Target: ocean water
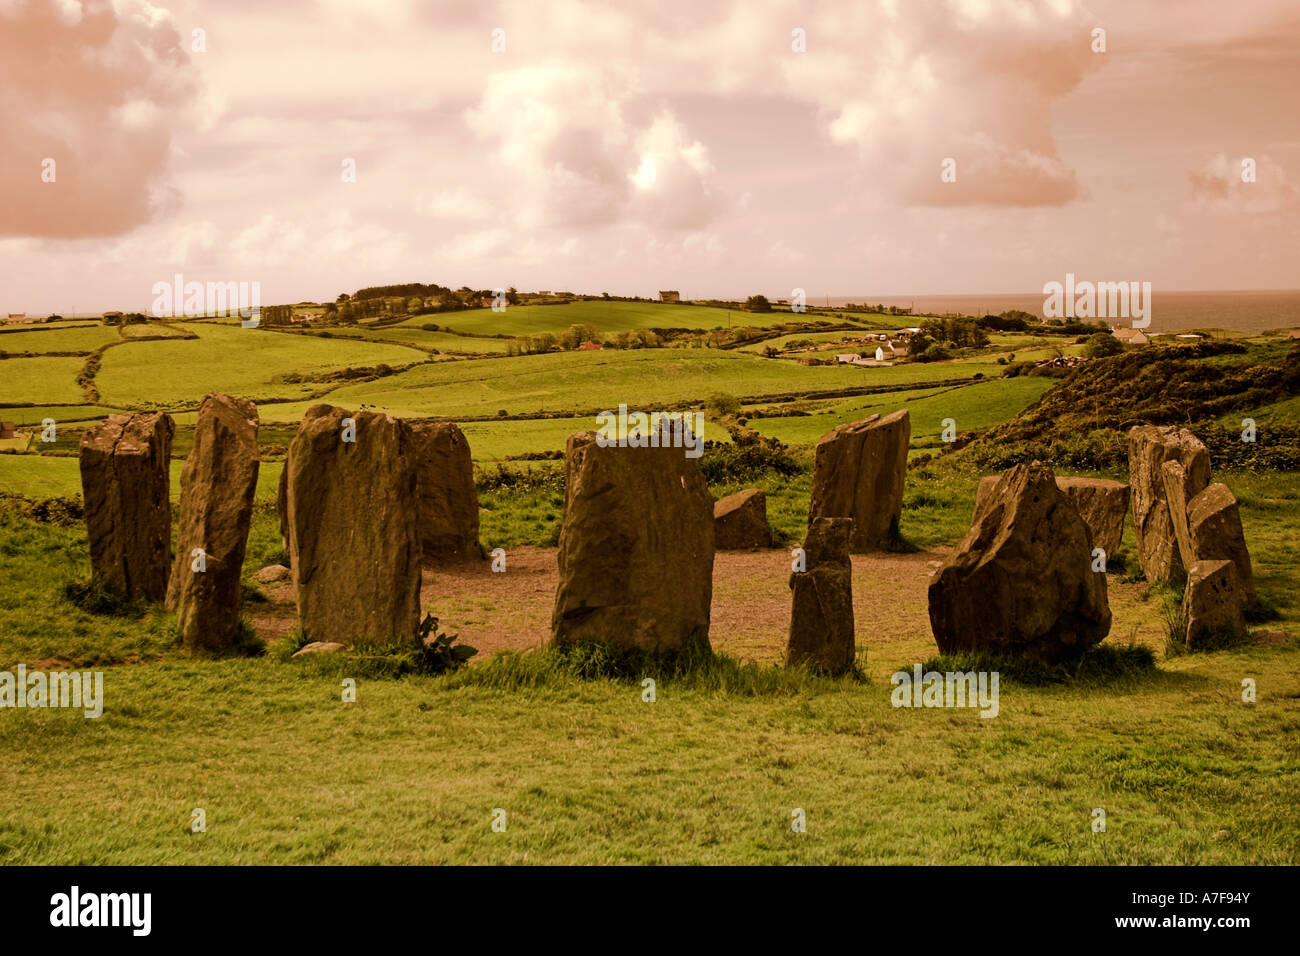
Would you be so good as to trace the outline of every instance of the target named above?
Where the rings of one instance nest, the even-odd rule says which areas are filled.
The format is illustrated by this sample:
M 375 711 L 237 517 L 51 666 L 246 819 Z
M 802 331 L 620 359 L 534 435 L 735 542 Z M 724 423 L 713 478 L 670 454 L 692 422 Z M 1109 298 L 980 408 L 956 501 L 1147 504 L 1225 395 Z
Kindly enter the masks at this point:
M 1199 328 L 1216 328 L 1247 332 L 1259 332 L 1277 328 L 1300 327 L 1300 290 L 1294 291 L 1249 291 L 1165 292 L 1153 291 L 1150 328 L 1159 332 Z M 907 307 L 912 306 L 917 313 L 959 313 L 975 315 L 996 314 L 1014 308 L 1042 317 L 1045 295 L 1029 294 L 880 296 L 808 297 L 809 304 L 836 306 L 851 302 Z M 1130 324 L 1122 320 L 1113 324 Z

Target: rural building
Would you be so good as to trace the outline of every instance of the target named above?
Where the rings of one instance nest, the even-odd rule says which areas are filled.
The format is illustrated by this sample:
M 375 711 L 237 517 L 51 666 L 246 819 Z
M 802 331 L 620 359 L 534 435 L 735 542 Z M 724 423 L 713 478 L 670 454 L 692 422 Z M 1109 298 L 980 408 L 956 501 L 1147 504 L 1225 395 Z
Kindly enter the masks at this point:
M 8 439 L 12 439 L 16 437 L 16 423 L 9 421 L 0 421 L 0 440 Z
M 1292 330 L 1288 335 L 1288 339 L 1293 340 L 1300 339 L 1300 331 Z
M 1124 344 L 1137 345 L 1144 345 L 1149 343 L 1150 339 L 1140 329 L 1128 328 L 1113 328 L 1112 333 L 1115 337 L 1121 340 Z
M 603 344 L 588 340 L 579 347 L 580 350 L 585 350 L 589 351 L 594 350 L 603 350 Z
M 658 292 L 660 302 L 665 302 L 676 303 L 680 302 L 680 293 L 676 290 L 662 290 Z

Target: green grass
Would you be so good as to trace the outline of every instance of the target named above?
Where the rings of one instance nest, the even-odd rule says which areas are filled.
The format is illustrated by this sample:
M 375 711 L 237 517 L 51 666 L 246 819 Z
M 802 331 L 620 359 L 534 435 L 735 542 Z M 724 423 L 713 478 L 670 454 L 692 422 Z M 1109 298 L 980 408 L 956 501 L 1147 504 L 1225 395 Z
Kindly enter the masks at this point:
M 14 421 L 21 426 L 37 426 L 47 417 L 53 418 L 59 423 L 100 419 L 119 410 L 99 405 L 42 405 L 38 406 L 0 407 L 0 420 Z M 1 373 L 4 366 L 0 366 Z
M 424 330 L 414 323 L 403 323 L 396 326 L 375 329 L 358 327 L 328 329 L 331 335 L 337 337 L 360 338 L 372 341 L 409 344 L 422 348 L 436 349 L 445 354 L 463 353 L 480 354 L 506 353 L 509 339 L 485 338 L 459 335 L 440 331 L 436 332 Z M 422 316 L 423 319 L 434 320 L 434 316 Z
M 324 400 L 349 408 L 366 402 L 388 409 L 391 414 L 414 417 L 435 415 L 453 418 L 492 415 L 503 409 L 512 414 L 545 411 L 591 410 L 626 403 L 631 410 L 641 406 L 693 405 L 720 391 L 741 397 L 919 382 L 967 377 L 981 370 L 973 366 L 903 366 L 865 370 L 845 367 L 807 367 L 788 362 L 767 360 L 743 353 L 704 349 L 653 349 L 629 351 L 571 352 L 512 358 L 427 364 L 381 380 L 339 387 Z M 298 420 L 310 403 L 298 402 L 262 408 L 263 420 Z
M 0 405 L 35 403 L 76 403 L 82 400 L 82 390 L 75 381 L 86 359 L 79 357 L 41 357 L 37 358 L 9 358 L 0 360 Z
M 81 496 L 79 461 L 75 456 L 0 455 L 0 492 L 30 498 Z M 278 461 L 262 461 L 259 468 L 257 495 L 259 499 L 274 500 L 283 463 Z M 179 477 L 184 461 L 174 458 L 171 463 L 171 494 L 173 501 L 179 500 Z
M 458 332 L 516 335 L 534 335 L 543 332 L 560 333 L 576 323 L 592 324 L 604 334 L 641 328 L 672 328 L 707 329 L 749 325 L 757 326 L 790 320 L 790 316 L 774 313 L 766 316 L 725 309 L 670 304 L 606 301 L 580 301 L 563 305 L 545 306 L 508 306 L 503 313 L 485 309 L 413 317 L 402 324 L 409 326 L 431 322 Z
M 385 363 L 396 366 L 424 360 L 424 353 L 397 345 L 311 337 L 207 323 L 184 323 L 184 327 L 199 334 L 197 340 L 131 342 L 106 351 L 96 383 L 104 402 L 159 407 L 199 402 L 208 391 L 219 390 L 240 398 L 292 398 L 322 389 L 322 383 L 282 384 L 275 382 L 278 376 L 294 373 L 326 371 Z M 55 396 L 44 395 L 46 402 Z
M 808 680 L 798 693 L 745 694 L 661 681 L 655 703 L 642 702 L 639 684 L 580 680 L 551 673 L 501 689 L 458 676 L 358 682 L 356 704 L 341 703 L 338 675 L 273 659 L 167 663 L 111 669 L 105 676 L 105 715 L 94 721 L 60 710 L 13 711 L 0 724 L 0 784 L 9 799 L 0 831 L 0 861 L 10 864 L 303 863 L 883 863 L 1296 864 L 1300 844 L 1295 733 L 1300 727 L 1296 650 L 1221 653 L 1186 659 L 1148 679 L 1110 687 L 1002 687 L 999 718 L 982 720 L 976 711 L 894 709 L 884 673 L 865 684 Z M 1239 701 L 1241 675 L 1253 675 L 1268 692 L 1253 706 Z M 1107 833 L 1090 832 L 1093 807 L 1107 809 Z M 189 832 L 192 809 L 205 809 L 207 833 Z M 790 831 L 795 808 L 806 812 L 807 833 Z M 495 808 L 506 810 L 506 832 L 491 831 Z
M 0 352 L 11 354 L 25 352 L 38 353 L 61 352 L 88 352 L 102 345 L 119 339 L 117 327 L 98 325 L 86 327 L 61 327 L 56 324 L 45 330 L 8 333 L 0 333 Z
M 750 426 L 761 433 L 788 443 L 811 445 L 838 424 L 859 420 L 873 414 L 887 414 L 902 408 L 909 408 L 914 448 L 940 445 L 944 419 L 952 418 L 957 432 L 979 431 L 1012 417 L 1057 383 L 1054 379 L 1023 377 L 1011 379 L 995 379 L 932 389 L 878 394 L 813 404 L 807 408 L 820 410 L 807 416 L 751 419 Z

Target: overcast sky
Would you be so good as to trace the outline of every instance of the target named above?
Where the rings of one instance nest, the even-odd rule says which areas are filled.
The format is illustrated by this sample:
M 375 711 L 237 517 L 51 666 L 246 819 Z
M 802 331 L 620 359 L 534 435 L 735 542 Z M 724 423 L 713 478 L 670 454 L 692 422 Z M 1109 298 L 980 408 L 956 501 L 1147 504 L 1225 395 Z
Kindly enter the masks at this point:
M 263 303 L 326 299 L 362 286 L 402 281 L 648 295 L 672 287 L 689 297 L 787 294 L 797 286 L 816 296 L 1035 291 L 1070 272 L 1087 279 L 1151 281 L 1156 291 L 1300 287 L 1300 4 L 1291 1 L 941 0 L 814 2 L 671 0 L 629 3 L 232 0 L 170 3 L 0 0 L 0 311 L 148 309 L 152 284 L 181 271 L 188 281 L 261 281 Z M 1254 159 L 1257 182 L 1241 182 L 1242 159 Z M 941 181 L 944 159 L 955 159 L 956 182 Z M 1093 52 L 1095 28 L 1105 29 L 1105 52 Z M 356 182 L 343 182 L 344 160 L 355 161 Z

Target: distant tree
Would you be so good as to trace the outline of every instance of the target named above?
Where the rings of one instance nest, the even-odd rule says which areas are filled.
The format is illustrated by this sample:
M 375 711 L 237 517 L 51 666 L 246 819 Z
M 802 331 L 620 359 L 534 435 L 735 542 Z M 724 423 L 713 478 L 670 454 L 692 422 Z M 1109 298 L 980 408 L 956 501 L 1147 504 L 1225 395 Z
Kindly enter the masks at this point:
M 720 416 L 725 415 L 733 415 L 739 413 L 741 406 L 739 399 L 727 393 L 718 392 L 711 395 L 706 399 L 705 406 L 706 410 Z
M 350 301 L 350 296 L 346 293 L 341 293 L 335 300 L 336 304 L 340 304 Z
M 1095 333 L 1087 338 L 1084 353 L 1089 358 L 1099 358 L 1117 354 L 1124 352 L 1123 343 L 1111 333 Z
M 772 311 L 771 305 L 768 299 L 762 295 L 751 295 L 747 299 L 743 307 L 745 311 L 766 313 Z
M 508 305 L 518 305 L 520 301 L 520 297 L 515 286 L 509 286 L 506 291 L 506 301 Z
M 53 314 L 46 317 L 45 322 L 57 322 L 63 320 L 63 316 L 57 314 Z

